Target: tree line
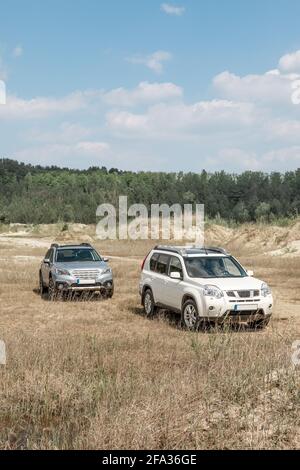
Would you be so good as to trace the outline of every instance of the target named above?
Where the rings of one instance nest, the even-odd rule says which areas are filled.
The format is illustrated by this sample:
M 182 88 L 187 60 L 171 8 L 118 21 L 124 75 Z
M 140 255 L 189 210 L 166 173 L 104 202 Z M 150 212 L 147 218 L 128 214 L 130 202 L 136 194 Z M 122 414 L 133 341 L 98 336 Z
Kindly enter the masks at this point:
M 152 204 L 205 204 L 205 217 L 241 223 L 262 220 L 271 222 L 277 219 L 298 217 L 300 210 L 300 169 L 283 173 L 275 172 L 269 173 L 246 171 L 240 174 L 231 174 L 224 171 L 194 173 L 134 172 L 102 167 L 92 167 L 86 170 L 82 170 L 26 164 L 3 158 L 0 162 L 0 223 L 16 222 L 37 224 L 63 222 L 96 223 L 96 207 L 103 203 L 110 203 L 118 207 L 118 195 L 128 195 L 128 204 L 143 203 L 149 209 Z

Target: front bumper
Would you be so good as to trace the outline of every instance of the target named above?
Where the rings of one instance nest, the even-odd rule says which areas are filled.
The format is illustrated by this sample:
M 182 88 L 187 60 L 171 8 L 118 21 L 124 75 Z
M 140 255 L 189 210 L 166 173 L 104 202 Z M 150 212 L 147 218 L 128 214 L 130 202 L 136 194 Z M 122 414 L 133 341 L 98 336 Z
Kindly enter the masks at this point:
M 211 297 L 206 297 L 204 301 L 203 317 L 213 320 L 220 320 L 222 321 L 228 319 L 231 321 L 246 322 L 256 320 L 269 318 L 273 312 L 273 298 L 271 294 L 266 297 L 260 297 L 256 299 L 237 299 L 233 300 L 227 297 L 225 297 L 218 299 Z
M 79 280 L 72 276 L 55 275 L 54 278 L 55 285 L 57 290 L 62 291 L 66 291 L 81 292 L 86 291 L 101 292 L 105 292 L 109 293 L 113 292 L 114 286 L 112 274 L 108 274 L 98 277 L 94 282 L 88 283 L 83 283 L 81 284 Z

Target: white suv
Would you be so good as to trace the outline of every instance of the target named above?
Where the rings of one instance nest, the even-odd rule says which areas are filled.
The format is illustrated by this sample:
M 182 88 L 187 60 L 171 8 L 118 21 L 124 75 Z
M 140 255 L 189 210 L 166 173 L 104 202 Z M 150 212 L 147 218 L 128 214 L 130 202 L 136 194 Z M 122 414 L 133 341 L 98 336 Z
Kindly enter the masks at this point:
M 221 248 L 208 248 L 165 246 L 156 246 L 147 256 L 143 262 L 140 284 L 141 301 L 147 316 L 152 316 L 158 308 L 164 308 L 181 314 L 182 323 L 188 330 L 196 330 L 201 323 L 222 323 L 226 320 L 239 323 L 247 323 L 254 328 L 264 328 L 269 322 L 272 314 L 273 304 L 273 298 L 269 286 L 264 282 L 253 277 L 253 272 L 245 270 L 235 258 Z

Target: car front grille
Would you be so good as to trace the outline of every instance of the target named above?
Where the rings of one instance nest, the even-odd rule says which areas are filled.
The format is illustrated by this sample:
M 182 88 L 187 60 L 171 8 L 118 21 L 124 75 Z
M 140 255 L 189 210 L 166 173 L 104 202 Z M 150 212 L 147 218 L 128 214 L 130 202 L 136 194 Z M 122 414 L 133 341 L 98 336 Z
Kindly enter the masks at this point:
M 99 270 L 74 270 L 72 273 L 75 278 L 82 280 L 94 280 L 98 279 L 100 272 Z
M 254 298 L 259 297 L 260 293 L 259 290 L 239 290 L 237 291 L 227 291 L 227 296 L 233 298 L 237 298 L 237 299 L 241 298 L 242 299 L 246 299 L 244 298 L 250 299 Z

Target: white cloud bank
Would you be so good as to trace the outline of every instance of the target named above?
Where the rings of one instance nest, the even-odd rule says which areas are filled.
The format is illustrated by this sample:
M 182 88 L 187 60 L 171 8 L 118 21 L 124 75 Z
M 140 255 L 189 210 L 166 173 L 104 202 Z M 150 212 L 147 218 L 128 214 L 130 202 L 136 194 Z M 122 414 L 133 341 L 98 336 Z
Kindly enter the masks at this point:
M 291 100 L 294 85 L 300 76 L 297 71 L 298 55 L 297 51 L 281 58 L 277 69 L 261 74 L 240 75 L 225 70 L 212 79 L 213 99 L 185 102 L 183 88 L 172 82 L 142 82 L 132 89 L 122 87 L 110 90 L 79 91 L 60 98 L 36 98 L 29 100 L 9 96 L 5 106 L 0 107 L 1 126 L 8 126 L 8 131 L 1 136 L 2 154 L 5 149 L 5 138 L 9 149 L 13 149 L 9 156 L 27 161 L 37 161 L 82 167 L 94 164 L 134 169 L 152 169 L 151 160 L 155 161 L 155 170 L 221 170 L 239 171 L 247 169 L 258 170 L 285 170 L 300 167 L 300 105 L 293 104 Z M 21 132 L 17 133 L 14 127 L 20 121 Z M 9 138 L 9 131 L 13 137 L 13 146 Z
M 300 50 L 298 50 L 292 53 L 289 53 L 283 56 L 279 61 L 279 68 L 284 72 L 290 73 L 293 72 L 300 73 Z
M 157 83 L 141 82 L 135 89 L 129 90 L 122 88 L 115 89 L 104 94 L 104 99 L 107 104 L 114 106 L 126 106 L 130 107 L 145 104 L 179 98 L 183 97 L 183 92 L 182 88 L 172 83 Z

